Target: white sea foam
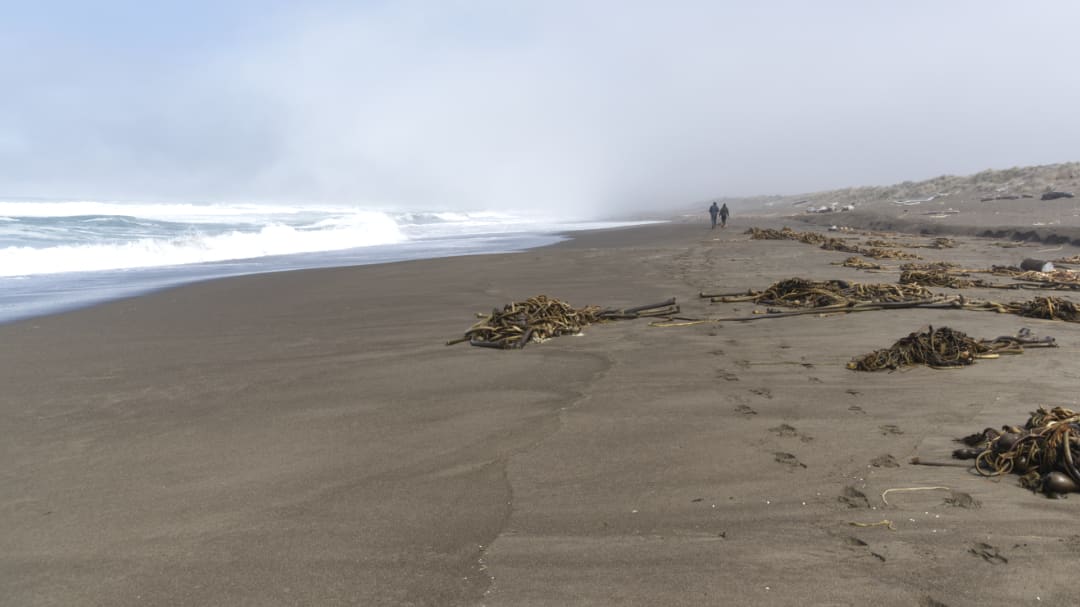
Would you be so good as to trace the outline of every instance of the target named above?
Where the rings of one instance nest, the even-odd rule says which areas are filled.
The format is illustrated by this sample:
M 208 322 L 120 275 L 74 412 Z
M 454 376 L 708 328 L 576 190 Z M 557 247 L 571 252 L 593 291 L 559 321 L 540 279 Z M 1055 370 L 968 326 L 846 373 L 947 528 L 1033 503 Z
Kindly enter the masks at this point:
M 333 251 L 400 242 L 407 239 L 392 218 L 382 213 L 359 212 L 325 226 L 292 226 L 281 223 L 273 223 L 249 231 L 235 230 L 207 236 L 194 228 L 172 238 L 142 238 L 128 242 L 66 244 L 44 247 L 11 246 L 0 250 L 0 276 L 11 276 L 108 270 L 190 264 L 312 252 Z
M 628 223 L 565 223 L 550 218 L 518 216 L 489 211 L 366 211 L 357 206 L 260 204 L 170 204 L 85 201 L 51 202 L 0 201 L 0 277 L 174 266 L 306 253 L 318 253 L 414 241 L 471 238 L 519 233 L 547 233 L 624 225 Z

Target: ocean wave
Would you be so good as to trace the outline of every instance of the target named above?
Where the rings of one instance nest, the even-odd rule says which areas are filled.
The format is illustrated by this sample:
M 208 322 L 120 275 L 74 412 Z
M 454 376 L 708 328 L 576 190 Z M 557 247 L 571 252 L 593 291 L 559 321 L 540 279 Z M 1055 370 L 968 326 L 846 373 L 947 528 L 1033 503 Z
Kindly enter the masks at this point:
M 271 223 L 252 230 L 232 230 L 215 234 L 207 234 L 190 227 L 183 233 L 167 238 L 141 238 L 124 242 L 65 244 L 44 247 L 10 246 L 0 250 L 0 276 L 13 276 L 168 266 L 257 258 L 261 257 L 341 250 L 401 242 L 408 239 L 392 218 L 381 212 L 352 213 L 347 221 L 324 225 L 293 226 L 282 223 Z

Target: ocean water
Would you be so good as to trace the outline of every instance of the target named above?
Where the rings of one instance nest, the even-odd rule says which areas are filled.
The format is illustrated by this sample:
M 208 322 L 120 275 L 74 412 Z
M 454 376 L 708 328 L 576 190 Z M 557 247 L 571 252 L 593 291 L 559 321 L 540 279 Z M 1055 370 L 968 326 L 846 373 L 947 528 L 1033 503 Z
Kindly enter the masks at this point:
M 643 222 L 566 222 L 553 218 L 492 213 L 379 211 L 347 206 L 272 205 L 148 204 L 93 202 L 12 202 L 0 202 L 0 323 L 60 312 L 186 283 L 229 276 L 297 269 L 368 264 L 416 259 L 519 251 L 558 242 L 564 232 L 634 225 Z

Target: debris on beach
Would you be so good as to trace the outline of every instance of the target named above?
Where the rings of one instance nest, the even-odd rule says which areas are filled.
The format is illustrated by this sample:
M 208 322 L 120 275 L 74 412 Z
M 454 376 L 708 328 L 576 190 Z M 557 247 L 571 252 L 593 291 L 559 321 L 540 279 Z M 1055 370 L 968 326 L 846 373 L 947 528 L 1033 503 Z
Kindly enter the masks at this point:
M 881 270 L 885 268 L 882 265 L 867 261 L 859 257 L 852 256 L 847 258 L 841 262 L 833 262 L 832 265 L 839 265 L 845 267 L 850 267 L 858 269 L 871 270 Z
M 915 285 L 926 287 L 945 287 L 959 289 L 991 286 L 984 281 L 963 278 L 962 275 L 944 270 L 903 270 L 898 282 L 902 284 Z
M 1070 192 L 1056 191 L 1051 191 L 1043 193 L 1040 199 L 1044 201 L 1053 200 L 1064 198 L 1073 198 L 1074 194 Z
M 1080 290 L 1080 274 L 1072 270 L 1053 268 L 1052 262 L 1035 262 L 1045 264 L 1046 270 L 1035 270 L 1012 266 L 992 266 L 988 273 L 999 276 L 1005 276 L 1011 278 L 1016 284 L 1015 288 L 1051 289 L 1064 290 Z M 1028 264 L 1030 268 L 1034 264 Z
M 814 232 L 798 232 L 788 227 L 779 230 L 751 227 L 744 234 L 749 234 L 752 240 L 793 240 L 809 244 L 818 245 L 823 249 L 856 254 L 877 259 L 920 259 L 917 255 L 896 249 L 870 245 L 870 249 L 849 243 L 845 239 L 827 236 Z
M 1066 265 L 1080 265 L 1080 255 L 1075 255 L 1070 257 L 1057 259 L 1051 262 L 1055 264 Z
M 899 283 L 914 284 L 936 287 L 967 288 L 1066 290 L 1080 290 L 1080 273 L 1066 269 L 1054 268 L 1052 262 L 1029 259 L 1025 259 L 1021 266 L 992 266 L 988 269 L 961 268 L 949 262 L 905 263 L 900 266 L 901 274 Z M 965 278 L 974 273 L 988 274 L 1010 278 L 1014 281 L 1010 283 L 999 283 Z
M 967 446 L 952 452 L 955 459 L 974 460 L 974 470 L 982 476 L 997 477 L 1012 473 L 1019 474 L 1021 486 L 1054 497 L 1080 490 L 1080 470 L 1076 467 L 1080 456 L 1080 414 L 1063 407 L 1048 408 L 1041 406 L 1029 416 L 1023 428 L 1005 425 L 999 430 L 990 428 L 957 440 Z
M 800 278 L 792 278 L 775 283 L 763 291 L 749 291 L 745 293 L 714 294 L 708 295 L 702 292 L 701 297 L 709 297 L 713 303 L 720 302 L 729 303 L 751 301 L 758 304 L 813 308 L 860 303 L 926 301 L 934 298 L 934 294 L 927 289 L 918 285 L 866 284 L 840 280 L 816 281 Z
M 912 333 L 896 342 L 892 346 L 855 358 L 846 365 L 848 369 L 860 371 L 894 370 L 899 368 L 923 364 L 935 369 L 956 368 L 973 364 L 976 359 L 997 358 L 1001 353 L 1017 354 L 1023 352 L 1023 346 L 1057 347 L 1053 338 L 1034 339 L 1028 331 L 1022 331 L 1016 336 L 1003 336 L 988 340 L 977 340 L 960 331 L 946 327 L 934 328 L 930 326 Z
M 643 317 L 670 316 L 679 312 L 679 308 L 674 298 L 658 303 L 624 309 L 604 308 L 597 306 L 587 306 L 577 309 L 562 301 L 543 295 L 538 295 L 521 302 L 515 302 L 505 305 L 502 310 L 495 309 L 489 314 L 477 314 L 483 318 L 467 331 L 464 337 L 448 341 L 447 346 L 468 341 L 473 346 L 503 349 L 521 349 L 530 342 L 539 343 L 556 336 L 580 334 L 585 326 L 608 321 Z
M 1059 320 L 1069 322 L 1080 322 L 1080 308 L 1074 302 L 1058 297 L 1037 297 L 1030 300 L 1017 302 L 1001 303 L 991 301 L 977 302 L 968 302 L 963 305 L 965 309 L 983 310 L 1014 314 L 1025 317 L 1050 320 Z

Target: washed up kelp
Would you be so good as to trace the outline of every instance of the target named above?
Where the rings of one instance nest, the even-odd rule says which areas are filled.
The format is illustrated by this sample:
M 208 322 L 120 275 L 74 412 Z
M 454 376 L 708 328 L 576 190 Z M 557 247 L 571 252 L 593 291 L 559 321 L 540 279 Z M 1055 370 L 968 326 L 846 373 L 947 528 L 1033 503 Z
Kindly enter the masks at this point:
M 862 258 L 853 256 L 848 258 L 841 262 L 833 262 L 832 265 L 837 265 L 859 269 L 870 270 L 880 270 L 884 269 L 882 265 L 864 260 Z
M 891 241 L 871 240 L 867 242 L 868 247 L 861 247 L 844 239 L 826 236 L 813 232 L 797 232 L 786 226 L 780 230 L 752 227 L 744 233 L 751 235 L 751 239 L 760 240 L 793 240 L 809 244 L 819 245 L 821 249 L 852 253 L 877 259 L 920 259 L 917 255 L 892 248 L 887 248 L 880 245 L 899 245 Z
M 802 242 L 808 244 L 821 244 L 830 238 L 816 232 L 797 232 L 789 227 L 785 227 L 780 230 L 751 227 L 744 233 L 750 235 L 753 240 L 793 240 Z
M 871 371 L 892 370 L 922 364 L 936 369 L 961 367 L 973 364 L 977 358 L 996 358 L 1003 353 L 1022 353 L 1024 346 L 1056 347 L 1056 343 L 1051 339 L 1032 339 L 1029 333 L 1023 332 L 1017 336 L 1003 336 L 988 340 L 977 340 L 960 331 L 945 327 L 935 329 L 931 326 L 912 333 L 896 342 L 892 346 L 855 358 L 846 365 L 848 369 L 860 371 Z
M 679 312 L 674 298 L 659 303 L 625 309 L 605 308 L 590 306 L 576 309 L 566 303 L 544 295 L 538 295 L 521 302 L 515 302 L 505 305 L 502 310 L 494 309 L 489 315 L 479 314 L 483 318 L 467 331 L 464 337 L 448 341 L 447 346 L 468 341 L 473 346 L 503 349 L 519 349 L 531 342 L 541 342 L 556 336 L 579 334 L 585 326 L 606 321 L 656 316 L 670 316 Z
M 1051 496 L 1080 491 L 1080 469 L 1076 466 L 1080 460 L 1080 415 L 1069 409 L 1061 407 L 1048 408 L 1040 407 L 1029 418 L 1023 427 L 1004 426 L 999 430 L 989 428 L 958 440 L 968 446 L 953 452 L 953 457 L 959 459 L 973 459 L 975 471 L 984 476 L 997 477 L 1012 473 L 1019 475 L 1021 486 Z
M 1061 269 L 1055 269 L 1047 272 L 1035 271 L 1026 271 L 1020 268 L 1012 266 L 992 266 L 988 273 L 1000 276 L 1006 276 L 1020 283 L 1020 287 L 1067 290 L 1080 290 L 1080 273 L 1071 270 Z
M 858 249 L 858 252 L 862 255 L 876 259 L 919 259 L 919 256 L 896 249 L 874 247 L 867 249 Z
M 985 281 L 964 278 L 957 274 L 942 270 L 903 270 L 898 282 L 902 284 L 917 285 L 928 287 L 945 287 L 959 289 L 989 286 Z
M 965 270 L 961 270 L 957 264 L 950 262 L 940 261 L 935 262 L 917 263 L 912 262 L 901 264 L 900 271 L 920 271 L 935 272 L 939 271 L 952 272 L 966 272 Z
M 985 310 L 1014 314 L 1025 317 L 1050 320 L 1059 320 L 1069 322 L 1080 322 L 1080 307 L 1074 302 L 1058 297 L 1037 297 L 1030 300 L 1017 302 L 1001 303 L 990 301 L 970 301 L 964 303 L 964 309 Z
M 799 278 L 792 278 L 775 283 L 763 291 L 750 291 L 746 293 L 738 293 L 709 295 L 702 293 L 701 297 L 710 297 L 712 302 L 737 302 L 752 301 L 757 304 L 817 308 L 852 303 L 918 301 L 929 300 L 935 296 L 927 289 L 918 285 L 866 284 L 838 280 L 815 281 Z

